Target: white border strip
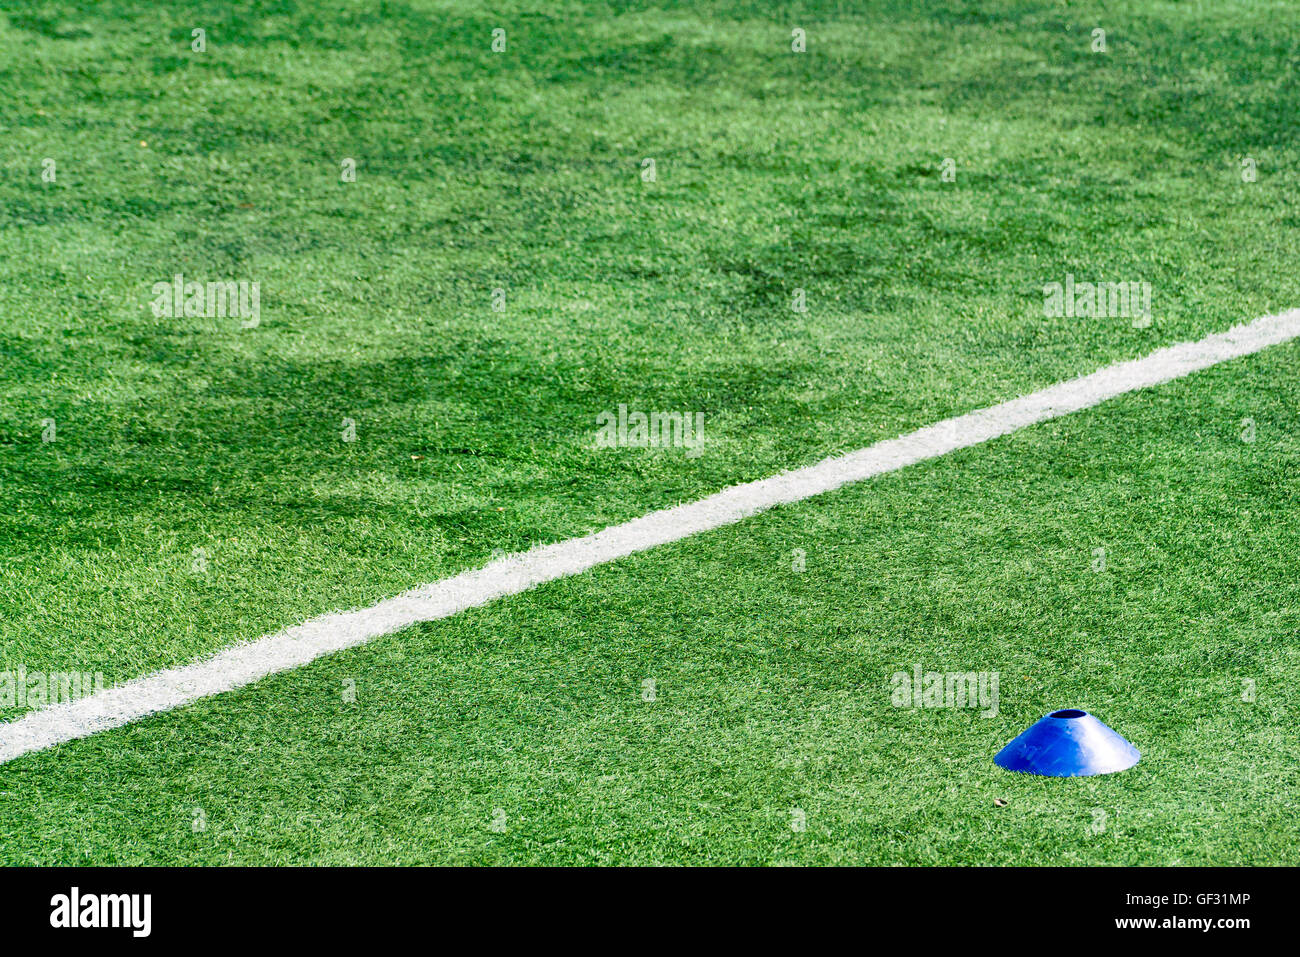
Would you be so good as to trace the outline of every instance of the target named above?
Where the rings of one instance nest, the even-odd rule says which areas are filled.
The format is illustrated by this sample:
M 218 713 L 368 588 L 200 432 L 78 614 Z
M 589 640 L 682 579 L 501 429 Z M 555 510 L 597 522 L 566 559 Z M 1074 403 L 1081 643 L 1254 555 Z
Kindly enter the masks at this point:
M 48 706 L 0 726 L 0 763 L 216 695 L 420 622 L 436 620 L 653 547 L 736 522 L 774 506 L 804 499 L 1092 406 L 1116 396 L 1169 381 L 1237 357 L 1248 355 L 1300 336 L 1300 308 L 1189 342 L 1162 348 L 1141 359 L 1119 363 L 1019 398 L 949 419 L 896 438 L 773 477 L 732 487 L 695 502 L 658 511 L 596 533 L 527 551 L 413 590 L 364 609 L 331 613 L 188 664 L 148 675 L 75 701 Z

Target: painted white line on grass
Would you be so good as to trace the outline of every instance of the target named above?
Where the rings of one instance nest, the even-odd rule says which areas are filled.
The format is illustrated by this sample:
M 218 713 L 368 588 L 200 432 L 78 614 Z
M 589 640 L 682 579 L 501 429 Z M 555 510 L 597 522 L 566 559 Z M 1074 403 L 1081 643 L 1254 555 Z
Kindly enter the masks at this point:
M 1119 363 L 1010 401 L 942 421 L 916 431 L 811 466 L 729 488 L 695 502 L 658 511 L 596 533 L 514 555 L 413 590 L 364 609 L 328 614 L 186 665 L 151 674 L 77 700 L 38 709 L 0 727 L 0 763 L 237 688 L 419 622 L 434 620 L 648 549 L 738 521 L 779 504 L 790 503 L 1001 436 L 1033 424 L 1088 408 L 1115 396 L 1163 383 L 1300 336 L 1299 309 L 1257 320 L 1196 341 L 1163 348 L 1137 360 Z

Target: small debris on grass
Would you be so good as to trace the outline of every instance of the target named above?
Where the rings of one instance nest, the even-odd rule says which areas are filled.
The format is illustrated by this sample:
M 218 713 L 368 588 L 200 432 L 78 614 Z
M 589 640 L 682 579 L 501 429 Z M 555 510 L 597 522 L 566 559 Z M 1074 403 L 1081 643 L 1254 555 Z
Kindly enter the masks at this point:
M 993 802 L 996 807 L 1005 807 L 1008 803 L 1006 799 L 1000 797 L 996 797 Z

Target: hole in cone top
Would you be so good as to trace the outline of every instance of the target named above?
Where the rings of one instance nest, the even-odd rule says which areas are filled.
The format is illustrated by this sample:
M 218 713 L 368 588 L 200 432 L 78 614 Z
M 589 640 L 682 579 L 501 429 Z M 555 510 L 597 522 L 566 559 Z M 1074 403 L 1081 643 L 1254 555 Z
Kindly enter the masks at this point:
M 1086 716 L 1086 712 L 1075 709 L 1065 709 L 1052 712 L 1049 717 L 1060 719 L 1067 719 L 1080 718 Z

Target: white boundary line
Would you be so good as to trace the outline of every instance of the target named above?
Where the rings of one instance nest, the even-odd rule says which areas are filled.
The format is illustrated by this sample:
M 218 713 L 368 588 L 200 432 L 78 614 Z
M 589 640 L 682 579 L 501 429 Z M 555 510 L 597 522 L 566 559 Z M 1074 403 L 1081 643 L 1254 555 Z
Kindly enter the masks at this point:
M 739 521 L 776 505 L 792 503 L 1092 406 L 1116 396 L 1169 381 L 1300 336 L 1300 308 L 1279 315 L 1264 317 L 1196 341 L 1162 348 L 1141 359 L 1113 364 L 1089 375 L 1059 383 L 1023 397 L 935 423 L 911 433 L 806 467 L 726 489 L 689 504 L 660 510 L 600 532 L 532 549 L 418 588 L 361 610 L 331 613 L 188 664 L 144 676 L 75 701 L 47 706 L 0 726 L 0 763 L 250 684 L 263 678 L 420 622 L 436 620 L 632 554 Z

